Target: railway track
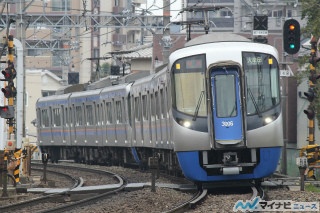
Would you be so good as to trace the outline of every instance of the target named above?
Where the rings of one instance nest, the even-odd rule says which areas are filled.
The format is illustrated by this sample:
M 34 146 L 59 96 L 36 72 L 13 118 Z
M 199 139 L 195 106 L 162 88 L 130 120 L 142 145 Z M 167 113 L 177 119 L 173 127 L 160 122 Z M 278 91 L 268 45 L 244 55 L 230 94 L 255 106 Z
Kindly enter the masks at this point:
M 41 204 L 41 203 L 51 201 L 59 197 L 60 196 L 62 196 L 69 191 L 78 187 L 80 187 L 83 182 L 79 176 L 79 178 L 70 176 L 70 175 L 63 173 L 62 173 L 55 171 L 47 171 L 53 173 L 54 173 L 57 175 L 65 177 L 69 179 L 74 184 L 72 185 L 71 185 L 69 189 L 60 192 L 55 194 L 51 194 L 44 196 L 43 196 L 29 200 L 24 201 L 17 203 L 16 203 L 9 205 L 4 206 L 0 206 L 0 212 L 12 212 L 13 210 L 29 208 L 31 206 L 33 206 Z M 33 168 L 33 170 L 42 170 L 38 168 L 37 168 Z
M 48 169 L 47 172 L 50 173 L 54 173 L 59 176 L 62 176 L 69 179 L 73 184 L 68 188 L 61 188 L 56 190 L 56 192 L 52 193 L 36 198 L 0 207 L 0 213 L 11 212 L 18 209 L 23 212 L 61 212 L 66 211 L 75 207 L 76 206 L 78 207 L 83 205 L 87 205 L 100 199 L 102 199 L 121 190 L 125 187 L 126 183 L 125 179 L 112 172 L 105 171 L 94 169 L 74 167 L 65 165 L 49 165 L 49 168 L 54 169 L 52 168 L 75 169 L 80 170 L 88 172 L 93 172 L 97 174 L 101 174 L 111 176 L 112 179 L 117 179 L 120 184 L 118 188 L 99 194 L 99 187 L 90 189 L 90 186 L 85 189 L 86 190 L 81 190 L 83 186 L 84 180 L 80 177 L 74 177 L 68 174 L 64 171 L 61 172 Z M 78 193 L 79 194 L 87 193 L 89 192 L 94 193 L 95 191 L 98 195 L 87 197 L 89 196 L 84 196 L 85 198 L 75 202 L 69 202 L 70 193 L 74 194 Z M 33 164 L 32 171 L 38 171 L 43 169 L 38 167 L 42 164 Z

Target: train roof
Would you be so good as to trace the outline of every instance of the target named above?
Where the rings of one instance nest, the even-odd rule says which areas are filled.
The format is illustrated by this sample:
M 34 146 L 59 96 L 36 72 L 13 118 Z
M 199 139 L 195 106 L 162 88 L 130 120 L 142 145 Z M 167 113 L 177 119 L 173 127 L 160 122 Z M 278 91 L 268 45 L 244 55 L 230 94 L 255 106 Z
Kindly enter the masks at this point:
M 69 96 L 72 94 L 70 93 L 66 94 L 60 95 L 54 95 L 50 96 L 42 97 L 38 99 L 36 105 L 37 107 L 44 106 L 51 106 L 56 105 L 67 104 Z
M 202 35 L 194 38 L 186 43 L 185 46 L 186 47 L 201 44 L 217 42 L 251 42 L 251 40 L 243 36 L 236 34 L 232 33 L 212 32 L 214 33 L 206 34 Z

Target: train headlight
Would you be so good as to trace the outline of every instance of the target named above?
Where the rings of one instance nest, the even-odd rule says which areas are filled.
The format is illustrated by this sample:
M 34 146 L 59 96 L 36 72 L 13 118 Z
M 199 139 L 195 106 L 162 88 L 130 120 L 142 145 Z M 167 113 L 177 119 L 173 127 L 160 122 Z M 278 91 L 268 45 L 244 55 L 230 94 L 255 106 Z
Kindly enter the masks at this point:
M 264 123 L 265 125 L 270 123 L 274 120 L 273 117 L 267 117 L 264 119 Z
M 189 128 L 191 126 L 191 122 L 189 121 L 183 121 L 183 123 L 182 123 L 184 127 Z

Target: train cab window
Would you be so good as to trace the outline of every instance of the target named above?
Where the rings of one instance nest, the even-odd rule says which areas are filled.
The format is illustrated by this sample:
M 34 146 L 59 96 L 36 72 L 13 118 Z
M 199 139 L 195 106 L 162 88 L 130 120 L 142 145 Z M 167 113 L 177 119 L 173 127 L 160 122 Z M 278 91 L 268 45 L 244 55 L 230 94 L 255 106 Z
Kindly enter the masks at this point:
M 83 124 L 82 108 L 81 106 L 76 106 L 75 109 L 75 126 L 82 126 Z
M 52 125 L 53 127 L 57 127 L 61 126 L 61 113 L 60 108 L 54 108 L 52 111 Z
M 173 80 L 172 83 L 172 104 L 174 108 L 183 113 L 194 116 L 196 113 L 198 117 L 199 116 L 207 116 L 207 109 L 206 105 L 207 103 L 203 97 L 204 91 L 206 91 L 205 84 L 205 72 L 206 70 L 205 55 L 201 54 L 203 55 L 198 55 L 182 58 L 176 61 L 171 68 Z
M 41 112 L 41 127 L 49 127 L 49 117 L 48 110 L 46 109 L 42 109 Z
M 280 103 L 279 77 L 279 67 L 276 59 L 272 56 L 268 54 L 262 53 L 258 53 L 245 52 L 243 55 L 243 64 L 246 78 L 247 112 L 248 115 L 252 114 L 256 114 L 270 109 Z
M 94 117 L 93 106 L 91 105 L 86 105 L 86 116 L 87 114 L 86 121 L 86 125 L 89 126 L 93 125 L 94 123 Z

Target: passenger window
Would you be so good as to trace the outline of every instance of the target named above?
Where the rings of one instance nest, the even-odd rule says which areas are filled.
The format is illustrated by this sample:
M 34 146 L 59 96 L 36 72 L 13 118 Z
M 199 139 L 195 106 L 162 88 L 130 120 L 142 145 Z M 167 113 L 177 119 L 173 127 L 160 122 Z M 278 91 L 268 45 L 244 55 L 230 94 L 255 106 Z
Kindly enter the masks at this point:
M 147 95 L 143 95 L 142 98 L 142 110 L 143 120 L 148 120 L 148 115 L 147 100 Z
M 113 109 L 112 111 L 112 106 L 111 102 L 107 102 L 106 105 L 106 120 L 107 124 L 111 124 L 112 122 L 112 113 Z
M 140 121 L 140 98 L 139 97 L 135 97 L 135 119 L 136 121 Z
M 87 119 L 86 123 L 88 127 L 89 126 L 93 125 L 94 121 L 93 108 L 93 106 L 91 105 L 87 105 L 86 108 Z

